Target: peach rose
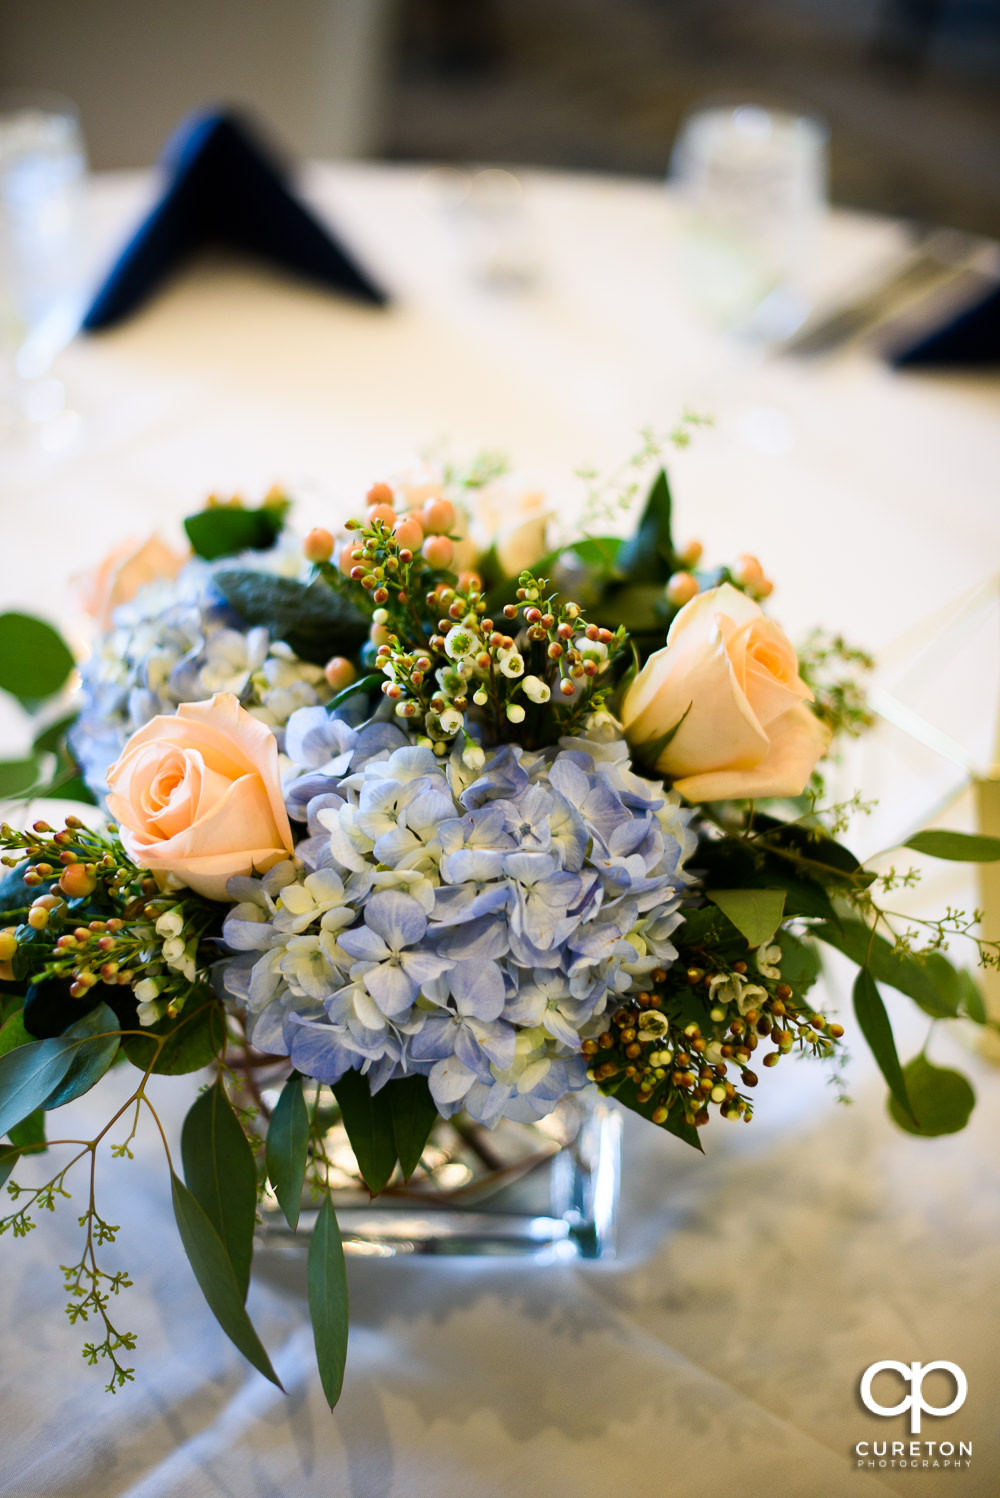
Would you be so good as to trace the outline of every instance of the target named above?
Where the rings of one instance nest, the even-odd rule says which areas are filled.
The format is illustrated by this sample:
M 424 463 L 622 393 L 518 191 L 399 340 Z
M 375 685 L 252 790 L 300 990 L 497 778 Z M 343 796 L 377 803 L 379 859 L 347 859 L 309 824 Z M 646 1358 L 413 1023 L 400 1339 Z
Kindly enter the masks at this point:
M 157 716 L 134 734 L 108 773 L 108 807 L 120 827 L 123 846 L 136 864 L 158 875 L 168 875 L 208 898 L 225 901 L 230 877 L 264 872 L 293 853 L 292 835 L 281 792 L 276 739 L 268 728 L 241 707 L 235 695 L 223 693 L 206 702 L 181 704 L 175 716 Z
M 665 647 L 652 655 L 625 693 L 621 715 L 629 743 L 653 757 L 658 772 L 671 778 L 676 789 L 692 802 L 795 795 L 803 791 L 815 764 L 829 746 L 830 732 L 805 705 L 813 696 L 799 675 L 796 653 L 782 630 L 765 616 L 758 605 L 728 583 L 700 594 L 680 610 L 670 629 Z M 663 738 L 675 727 L 677 731 L 666 745 Z
M 79 580 L 82 607 L 104 631 L 110 627 L 114 610 L 122 604 L 131 601 L 142 586 L 158 579 L 173 579 L 188 559 L 167 545 L 156 533 L 141 543 L 133 536 L 112 550 L 98 566 Z
M 494 546 L 499 566 L 506 577 L 513 577 L 540 560 L 547 552 L 547 532 L 552 511 L 546 507 L 544 496 L 538 491 L 511 492 L 509 487 L 498 485 L 482 490 L 476 497 L 476 509 L 473 533 L 482 553 Z

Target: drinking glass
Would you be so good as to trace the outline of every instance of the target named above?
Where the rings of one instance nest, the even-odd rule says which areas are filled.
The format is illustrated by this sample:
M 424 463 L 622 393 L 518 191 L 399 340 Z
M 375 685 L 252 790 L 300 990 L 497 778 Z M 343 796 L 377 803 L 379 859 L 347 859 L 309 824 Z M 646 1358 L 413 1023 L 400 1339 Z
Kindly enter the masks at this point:
M 76 332 L 82 311 L 83 288 L 81 239 L 82 191 L 86 154 L 75 105 L 58 95 L 42 90 L 0 89 L 0 423 L 10 431 L 58 415 L 65 397 L 58 382 L 47 377 L 53 358 Z
M 787 336 L 803 321 L 808 309 L 805 281 L 827 198 L 827 129 L 819 119 L 745 103 L 707 106 L 691 113 L 681 125 L 671 158 L 669 182 L 681 201 L 682 218 L 677 245 L 678 270 L 688 296 L 714 323 L 770 343 Z

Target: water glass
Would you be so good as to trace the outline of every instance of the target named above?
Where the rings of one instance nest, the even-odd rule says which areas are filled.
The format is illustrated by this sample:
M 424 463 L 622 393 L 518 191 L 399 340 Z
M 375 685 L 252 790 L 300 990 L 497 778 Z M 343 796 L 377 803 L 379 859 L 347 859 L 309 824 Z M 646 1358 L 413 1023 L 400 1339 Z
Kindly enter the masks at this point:
M 0 90 L 0 380 L 5 384 L 8 421 L 50 415 L 51 396 L 45 376 L 54 357 L 76 332 L 82 308 L 81 247 L 82 188 L 87 159 L 76 108 L 71 102 L 45 90 Z
M 826 206 L 827 192 L 827 128 L 817 119 L 746 103 L 705 107 L 690 114 L 680 128 L 671 159 L 669 183 L 680 199 L 682 216 L 677 248 L 678 270 L 687 294 L 702 312 L 718 324 L 769 341 L 787 337 L 809 311 L 804 282 Z

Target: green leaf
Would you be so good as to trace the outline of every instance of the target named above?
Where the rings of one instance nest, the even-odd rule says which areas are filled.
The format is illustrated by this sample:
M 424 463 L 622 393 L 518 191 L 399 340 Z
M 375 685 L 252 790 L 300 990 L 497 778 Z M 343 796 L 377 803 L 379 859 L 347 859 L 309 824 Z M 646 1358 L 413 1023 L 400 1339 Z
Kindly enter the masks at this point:
M 251 550 L 268 550 L 273 546 L 282 529 L 287 508 L 286 504 L 248 508 L 233 506 L 213 506 L 185 519 L 184 527 L 193 550 L 199 556 L 209 561 Z
M 33 1043 L 37 1038 L 25 1028 L 22 1008 L 9 1017 L 0 1030 L 0 1057 L 22 1046 Z
M 888 1105 L 891 1116 L 900 1127 L 911 1133 L 927 1137 L 932 1137 L 959 1132 L 966 1126 L 975 1104 L 974 1090 L 964 1075 L 954 1070 L 934 1066 L 922 1053 L 908 1063 L 904 1071 L 905 1084 L 915 1118 L 901 1107 L 894 1096 L 890 1096 Z
M 385 1095 L 386 1088 L 373 1097 L 366 1076 L 355 1070 L 350 1070 L 334 1085 L 333 1090 L 341 1110 L 343 1123 L 361 1174 L 373 1196 L 384 1189 L 396 1165 L 397 1155 L 394 1138 L 391 1103 Z
M 944 860 L 965 862 L 984 863 L 1000 860 L 1000 838 L 983 835 L 941 830 L 927 830 L 919 833 L 907 840 L 902 846 L 917 852 Z
M 781 931 L 778 938 L 782 953 L 780 967 L 782 980 L 790 985 L 797 997 L 804 995 L 818 978 L 820 971 L 819 953 L 812 941 L 803 941 L 787 931 Z
M 301 1077 L 295 1074 L 286 1081 L 268 1124 L 266 1143 L 266 1165 L 267 1175 L 289 1227 L 294 1231 L 298 1222 L 308 1157 L 309 1135 L 309 1119 L 304 1097 Z
M 38 760 L 33 758 L 5 761 L 0 761 L 0 798 L 14 798 L 32 787 L 37 781 L 40 768 Z
M 672 500 L 666 473 L 661 469 L 655 478 L 636 532 L 622 547 L 617 558 L 617 570 L 631 582 L 666 582 L 674 566 L 675 555 L 672 538 Z
M 12 1145 L 22 1149 L 32 1146 L 45 1146 L 46 1138 L 45 1111 L 39 1107 L 8 1131 L 8 1137 Z M 36 1147 L 32 1153 L 42 1153 Z
M 284 1392 L 283 1388 L 248 1316 L 230 1258 L 222 1241 L 201 1205 L 175 1173 L 171 1172 L 173 1208 L 183 1246 L 203 1295 L 222 1329 L 253 1366 Z
M 958 970 L 958 1007 L 960 1012 L 979 1025 L 986 1025 L 988 1018 L 984 998 L 979 986 L 971 974 L 965 970 Z
M 0 1136 L 7 1135 L 11 1129 L 44 1103 L 68 1071 L 79 1044 L 66 1035 L 19 1045 L 0 1057 Z
M 754 846 L 791 863 L 799 872 L 826 885 L 857 887 L 868 887 L 877 876 L 863 867 L 854 854 L 819 828 L 798 823 L 785 823 L 757 810 L 753 818 Z
M 78 714 L 74 712 L 63 716 L 41 729 L 33 739 L 32 748 L 38 753 L 49 753 L 58 754 L 64 744 L 67 733 L 77 720 Z
M 112 1064 L 120 1043 L 120 1022 L 108 1005 L 102 1002 L 74 1023 L 59 1038 L 77 1041 L 76 1050 L 63 1077 L 46 1098 L 42 1106 L 47 1110 L 62 1106 L 89 1091 Z
M 328 1194 L 324 1199 L 311 1235 L 307 1265 L 308 1300 L 314 1335 L 317 1362 L 324 1394 L 331 1409 L 337 1404 L 342 1390 L 348 1343 L 348 1289 L 343 1244 L 331 1199 Z
M 19 1161 L 21 1154 L 21 1149 L 13 1146 L 0 1146 L 0 1186 L 4 1185 Z
M 224 570 L 215 575 L 214 581 L 228 601 L 248 626 L 266 625 L 274 638 L 284 640 L 301 659 L 323 666 L 334 655 L 353 656 L 369 636 L 368 621 L 355 606 L 320 578 L 306 584 L 295 579 L 251 570 Z
M 52 695 L 61 689 L 75 664 L 71 651 L 56 630 L 46 622 L 33 616 L 15 612 L 0 614 L 0 687 L 23 701 L 34 702 Z
M 907 1088 L 896 1049 L 890 1022 L 877 987 L 869 971 L 862 967 L 857 976 L 853 990 L 853 1001 L 855 1013 L 862 1032 L 890 1090 L 902 1110 L 912 1117 L 913 1111 L 907 1093 Z
M 816 917 L 836 922 L 837 916 L 820 874 L 806 872 L 783 856 L 742 836 L 701 837 L 694 864 L 705 871 L 705 884 L 722 888 L 748 888 L 784 890 L 786 896 L 783 919 L 798 915 Z
M 650 1121 L 655 1108 L 659 1106 L 659 1100 L 655 1095 L 644 1103 L 638 1100 L 637 1087 L 631 1079 L 621 1076 L 609 1080 L 607 1084 L 598 1084 L 602 1093 L 613 1097 L 625 1107 Z M 669 1111 L 666 1121 L 655 1126 L 665 1130 L 697 1150 L 703 1153 L 699 1129 L 685 1122 L 681 1108 L 675 1105 Z
M 725 914 L 716 906 L 706 905 L 698 909 L 684 911 L 684 923 L 674 935 L 675 944 L 682 948 L 708 949 L 720 960 L 736 961 L 746 955 L 746 940 Z
M 221 1084 L 217 1083 L 198 1097 L 185 1118 L 181 1136 L 181 1152 L 186 1185 L 204 1210 L 226 1249 L 241 1295 L 245 1301 L 249 1285 L 257 1195 L 257 1180 L 253 1152 Z
M 784 890 L 743 888 L 726 890 L 706 890 L 706 897 L 720 908 L 743 935 L 750 947 L 754 949 L 770 941 L 781 922 L 786 898 Z
M 819 923 L 810 928 L 810 934 L 841 951 L 860 968 L 867 968 L 875 980 L 893 987 L 907 995 L 926 1013 L 934 1017 L 950 1017 L 956 1011 L 943 995 L 934 974 L 940 974 L 940 968 L 928 959 L 922 961 L 911 955 L 900 953 L 883 937 L 873 934 L 868 926 L 858 920 L 845 918 L 839 924 Z
M 440 1116 L 429 1090 L 427 1079 L 421 1076 L 411 1076 L 390 1081 L 383 1090 L 389 1095 L 394 1145 L 405 1181 L 409 1180 L 418 1165 L 433 1126 Z
M 222 1048 L 225 1034 L 225 1020 L 221 1004 L 213 999 L 197 1007 L 200 1001 L 193 995 L 188 1001 L 188 1009 L 175 1018 L 165 1017 L 139 1034 L 126 1035 L 123 1039 L 123 1048 L 129 1061 L 140 1070 L 147 1071 L 156 1052 L 157 1040 L 166 1036 L 165 1043 L 152 1067 L 153 1073 L 175 1075 L 189 1073 L 209 1065 Z

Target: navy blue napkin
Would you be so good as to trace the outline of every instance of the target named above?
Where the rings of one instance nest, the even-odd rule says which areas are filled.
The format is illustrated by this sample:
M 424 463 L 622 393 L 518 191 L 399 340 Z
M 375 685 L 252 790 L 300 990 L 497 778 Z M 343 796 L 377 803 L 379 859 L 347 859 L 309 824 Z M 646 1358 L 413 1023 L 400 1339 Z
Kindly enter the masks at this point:
M 936 330 L 921 337 L 909 346 L 894 352 L 890 361 L 894 367 L 903 369 L 924 367 L 961 368 L 1000 366 L 1000 287 L 999 285 Z
M 299 203 L 288 186 L 285 172 L 242 117 L 231 111 L 211 111 L 189 116 L 169 141 L 160 159 L 168 177 L 163 195 L 120 256 L 82 322 L 87 331 L 108 327 L 128 317 L 184 261 L 208 244 L 222 244 L 260 258 L 376 306 L 385 305 L 387 296 L 339 242 Z

